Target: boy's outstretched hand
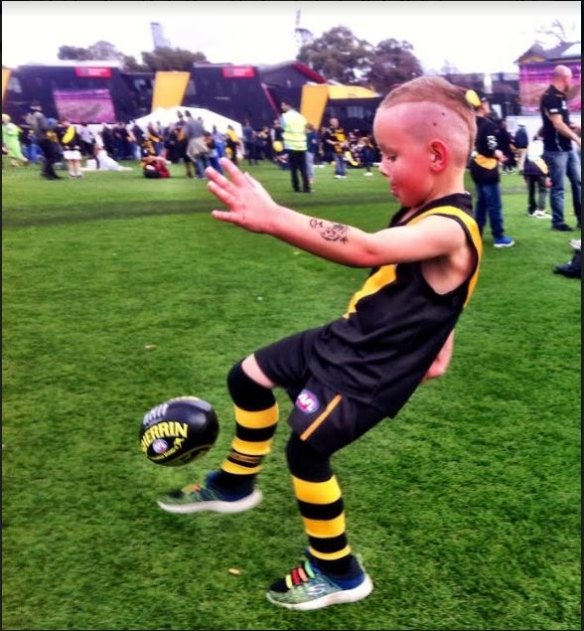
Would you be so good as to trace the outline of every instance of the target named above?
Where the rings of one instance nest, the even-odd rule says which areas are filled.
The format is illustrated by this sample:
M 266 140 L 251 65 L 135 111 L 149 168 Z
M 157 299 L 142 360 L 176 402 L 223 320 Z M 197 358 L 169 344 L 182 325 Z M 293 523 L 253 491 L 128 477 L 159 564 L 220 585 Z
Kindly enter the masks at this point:
M 241 171 L 228 158 L 221 158 L 220 163 L 229 179 L 210 167 L 205 170 L 205 174 L 209 181 L 208 186 L 209 191 L 219 200 L 228 206 L 229 210 L 213 210 L 212 215 L 215 219 L 232 223 L 254 232 L 270 232 L 270 225 L 279 207 L 260 183 L 248 174 Z

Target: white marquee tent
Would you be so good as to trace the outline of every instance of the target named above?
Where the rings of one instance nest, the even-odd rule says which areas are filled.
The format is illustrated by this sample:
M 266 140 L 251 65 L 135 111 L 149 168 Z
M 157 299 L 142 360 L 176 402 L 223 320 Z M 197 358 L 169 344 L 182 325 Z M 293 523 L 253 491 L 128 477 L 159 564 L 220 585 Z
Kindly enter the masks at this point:
M 146 116 L 136 119 L 136 123 L 141 127 L 145 129 L 150 122 L 156 123 L 160 122 L 162 126 L 166 126 L 170 124 L 178 121 L 178 112 L 184 113 L 188 110 L 194 119 L 201 117 L 205 130 L 211 131 L 214 125 L 220 133 L 225 133 L 228 125 L 231 125 L 241 139 L 242 135 L 242 127 L 240 123 L 204 108 L 174 106 L 169 108 L 158 108 Z

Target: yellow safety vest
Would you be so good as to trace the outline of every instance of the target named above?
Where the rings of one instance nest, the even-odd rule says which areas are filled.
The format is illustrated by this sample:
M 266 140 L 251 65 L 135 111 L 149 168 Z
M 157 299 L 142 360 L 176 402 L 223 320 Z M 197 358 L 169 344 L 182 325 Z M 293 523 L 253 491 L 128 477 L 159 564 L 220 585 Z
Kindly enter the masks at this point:
M 283 123 L 283 133 L 285 148 L 292 151 L 307 151 L 307 146 L 306 126 L 307 121 L 300 113 L 295 110 L 290 110 L 282 115 Z

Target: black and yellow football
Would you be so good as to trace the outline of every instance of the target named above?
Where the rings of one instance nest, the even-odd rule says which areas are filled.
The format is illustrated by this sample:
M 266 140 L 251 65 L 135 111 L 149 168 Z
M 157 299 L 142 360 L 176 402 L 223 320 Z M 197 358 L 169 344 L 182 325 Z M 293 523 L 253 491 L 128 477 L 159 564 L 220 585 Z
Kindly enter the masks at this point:
M 152 463 L 167 466 L 181 466 L 199 458 L 213 446 L 219 433 L 219 422 L 213 406 L 208 402 L 193 396 L 184 396 L 171 399 L 150 409 L 144 416 L 140 427 L 139 438 L 140 449 Z

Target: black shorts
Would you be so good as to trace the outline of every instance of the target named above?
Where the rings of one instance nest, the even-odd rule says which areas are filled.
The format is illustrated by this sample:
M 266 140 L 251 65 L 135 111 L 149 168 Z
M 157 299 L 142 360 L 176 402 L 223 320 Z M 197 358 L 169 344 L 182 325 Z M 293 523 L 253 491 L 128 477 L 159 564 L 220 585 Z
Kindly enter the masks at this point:
M 284 388 L 295 405 L 287 421 L 295 433 L 319 452 L 329 455 L 357 439 L 385 417 L 380 410 L 350 398 L 317 380 L 311 373 L 309 367 L 314 340 L 322 328 L 316 328 L 295 334 L 256 351 L 254 355 L 259 366 L 266 376 L 278 386 Z

